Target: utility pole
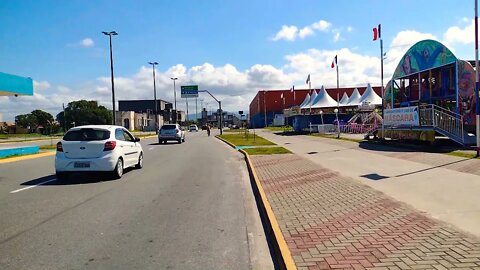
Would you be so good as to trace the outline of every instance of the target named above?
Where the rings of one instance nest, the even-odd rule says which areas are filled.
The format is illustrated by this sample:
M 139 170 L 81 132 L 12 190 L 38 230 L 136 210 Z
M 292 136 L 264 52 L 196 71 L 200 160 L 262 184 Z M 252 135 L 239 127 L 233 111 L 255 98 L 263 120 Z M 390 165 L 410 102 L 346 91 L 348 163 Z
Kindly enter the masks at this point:
M 198 97 L 195 98 L 196 104 L 195 103 L 196 107 L 195 105 L 196 110 L 196 122 L 198 122 Z
M 149 62 L 150 65 L 152 65 L 153 75 L 153 82 L 154 96 L 154 100 L 155 118 L 155 122 L 156 134 L 158 134 L 159 125 L 158 124 L 158 108 L 156 94 L 156 90 L 155 73 L 155 65 L 159 65 L 158 64 L 157 62 Z
M 175 77 L 172 77 L 171 80 L 173 80 L 174 84 L 174 108 L 175 112 L 173 120 L 174 123 L 178 122 L 177 121 L 177 114 L 176 97 L 176 92 L 175 81 L 179 78 Z

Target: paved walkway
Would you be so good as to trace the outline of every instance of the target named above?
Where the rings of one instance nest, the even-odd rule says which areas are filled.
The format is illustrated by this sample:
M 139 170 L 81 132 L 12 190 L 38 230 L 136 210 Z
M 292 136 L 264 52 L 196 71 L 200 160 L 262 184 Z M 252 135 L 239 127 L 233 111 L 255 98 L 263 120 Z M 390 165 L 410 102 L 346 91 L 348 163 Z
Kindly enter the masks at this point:
M 425 214 L 378 191 L 354 179 L 322 166 L 296 154 L 252 156 L 252 161 L 298 269 L 475 269 L 480 269 L 480 238 L 462 232 L 448 224 L 429 217 Z

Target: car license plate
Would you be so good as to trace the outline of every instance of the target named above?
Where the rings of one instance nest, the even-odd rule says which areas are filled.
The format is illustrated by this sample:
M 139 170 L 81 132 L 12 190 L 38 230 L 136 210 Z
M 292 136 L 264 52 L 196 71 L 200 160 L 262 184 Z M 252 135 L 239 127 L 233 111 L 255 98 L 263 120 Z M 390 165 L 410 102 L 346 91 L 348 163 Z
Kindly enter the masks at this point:
M 74 165 L 75 168 L 90 168 L 90 162 L 75 162 Z

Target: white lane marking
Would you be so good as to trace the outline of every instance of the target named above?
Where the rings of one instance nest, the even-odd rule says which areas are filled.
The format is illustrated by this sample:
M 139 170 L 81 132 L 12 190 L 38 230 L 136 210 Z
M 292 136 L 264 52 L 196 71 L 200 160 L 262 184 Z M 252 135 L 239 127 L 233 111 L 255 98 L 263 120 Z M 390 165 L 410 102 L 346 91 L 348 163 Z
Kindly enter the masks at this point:
M 55 178 L 50 180 L 49 180 L 39 183 L 35 185 L 30 186 L 23 188 L 15 190 L 10 192 L 11 194 L 26 190 L 42 185 L 47 183 L 52 182 L 58 180 Z

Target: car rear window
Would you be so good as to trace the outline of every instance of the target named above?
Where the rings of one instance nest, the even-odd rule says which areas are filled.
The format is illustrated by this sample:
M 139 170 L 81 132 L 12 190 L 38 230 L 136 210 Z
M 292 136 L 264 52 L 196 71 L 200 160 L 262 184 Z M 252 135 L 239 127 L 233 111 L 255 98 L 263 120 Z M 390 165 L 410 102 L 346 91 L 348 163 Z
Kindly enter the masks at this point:
M 98 129 L 85 128 L 83 129 L 69 131 L 64 135 L 63 140 L 68 141 L 92 141 L 105 140 L 110 138 L 110 132 L 111 131 Z
M 176 125 L 163 125 L 161 128 L 161 129 L 168 130 L 176 129 Z

